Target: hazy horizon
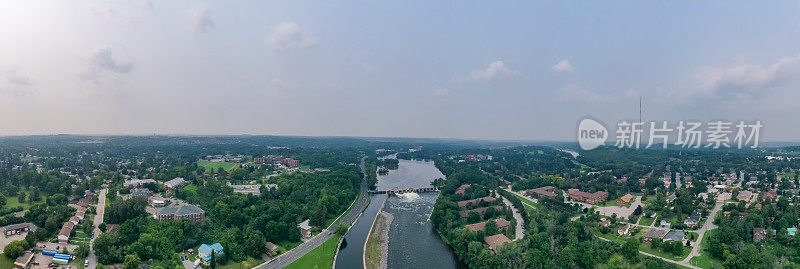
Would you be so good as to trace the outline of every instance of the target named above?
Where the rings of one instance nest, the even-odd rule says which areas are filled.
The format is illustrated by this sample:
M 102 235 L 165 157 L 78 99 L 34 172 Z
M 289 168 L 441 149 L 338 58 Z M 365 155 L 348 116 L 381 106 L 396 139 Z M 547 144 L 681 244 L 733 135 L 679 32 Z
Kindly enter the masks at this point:
M 644 120 L 763 121 L 761 141 L 800 142 L 800 89 L 800 3 L 790 1 L 705 3 L 687 1 L 648 3 L 633 1 L 575 3 L 565 2 L 464 3 L 459 1 L 386 3 L 349 1 L 333 3 L 304 1 L 255 3 L 175 1 L 88 2 L 34 1 L 9 1 L 0 4 L 0 33 L 7 42 L 0 43 L 0 136 L 71 134 L 125 135 L 243 135 L 387 137 L 514 141 L 575 141 L 576 122 L 588 115 L 610 124 L 639 117 L 639 97 L 644 99 Z

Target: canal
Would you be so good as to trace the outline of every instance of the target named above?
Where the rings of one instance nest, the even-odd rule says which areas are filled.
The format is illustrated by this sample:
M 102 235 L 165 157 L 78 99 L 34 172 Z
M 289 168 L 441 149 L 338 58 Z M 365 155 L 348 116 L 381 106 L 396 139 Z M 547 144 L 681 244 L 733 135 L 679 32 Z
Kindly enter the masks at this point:
M 348 244 L 339 250 L 336 260 L 335 268 L 363 268 L 363 249 L 369 232 L 375 218 L 388 194 L 372 194 L 371 196 L 370 203 L 362 214 L 350 230 L 345 236 L 346 243 Z

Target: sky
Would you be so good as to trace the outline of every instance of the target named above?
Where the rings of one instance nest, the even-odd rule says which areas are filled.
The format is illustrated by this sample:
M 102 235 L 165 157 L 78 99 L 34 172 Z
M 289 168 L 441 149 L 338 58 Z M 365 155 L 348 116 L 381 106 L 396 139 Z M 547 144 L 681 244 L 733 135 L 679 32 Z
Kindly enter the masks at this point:
M 532 1 L 152 1 L 25 1 L 0 1 L 0 131 L 0 135 L 59 134 L 241 134 L 458 138 L 506 140 L 574 140 L 578 121 L 587 115 L 610 125 L 625 119 L 639 119 L 639 97 L 643 98 L 644 121 L 762 121 L 762 141 L 800 141 L 800 3 L 796 1 Z

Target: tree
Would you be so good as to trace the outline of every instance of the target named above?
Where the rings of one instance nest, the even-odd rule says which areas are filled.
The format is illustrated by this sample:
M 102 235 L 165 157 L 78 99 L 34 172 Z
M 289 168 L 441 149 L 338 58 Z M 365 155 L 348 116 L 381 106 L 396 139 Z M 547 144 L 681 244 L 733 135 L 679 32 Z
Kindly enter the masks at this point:
M 344 236 L 347 233 L 348 229 L 347 227 L 343 225 L 339 225 L 336 230 L 336 234 L 340 236 Z
M 639 251 L 638 253 L 639 245 L 639 240 L 638 240 L 634 238 L 629 238 L 623 245 L 621 253 L 626 259 L 632 263 L 638 263 L 639 259 Z
M 129 254 L 125 256 L 125 259 L 123 269 L 139 269 L 140 264 L 141 266 L 141 261 L 140 257 L 134 254 Z
M 9 259 L 13 260 L 21 256 L 28 247 L 28 242 L 24 240 L 15 240 L 8 244 L 4 249 L 4 253 Z
M 487 235 L 493 235 L 497 233 L 498 232 L 498 228 L 496 222 L 493 220 L 491 220 L 487 222 L 485 226 L 485 231 Z
M 327 207 L 324 205 L 318 205 L 312 218 L 310 222 L 311 225 L 321 227 L 325 225 L 327 216 Z
M 7 199 L 5 195 L 1 194 L 0 195 L 0 208 L 3 208 L 7 203 Z
M 216 269 L 217 264 L 216 259 L 216 253 L 213 249 L 211 253 L 210 264 L 210 268 L 212 269 Z
M 637 208 L 633 211 L 633 215 L 636 215 L 637 216 L 641 214 L 642 213 L 642 209 L 641 205 L 637 205 Z

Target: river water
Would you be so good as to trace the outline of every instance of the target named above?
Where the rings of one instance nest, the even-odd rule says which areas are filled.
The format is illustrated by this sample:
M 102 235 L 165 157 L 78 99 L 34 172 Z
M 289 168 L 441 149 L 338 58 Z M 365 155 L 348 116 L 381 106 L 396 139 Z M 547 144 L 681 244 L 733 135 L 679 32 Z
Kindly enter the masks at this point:
M 413 193 L 387 196 L 383 195 L 373 195 L 369 206 L 358 220 L 355 225 L 345 237 L 348 242 L 347 247 L 340 250 L 336 262 L 336 268 L 363 268 L 363 248 L 371 226 L 383 201 L 386 200 L 384 210 L 394 216 L 389 233 L 388 254 L 387 261 L 389 269 L 400 268 L 467 268 L 464 264 L 457 260 L 452 251 L 441 239 L 433 229 L 430 219 L 434 204 L 438 196 L 438 192 L 420 193 Z M 379 175 L 376 190 L 390 190 L 431 187 L 431 183 L 434 179 L 446 177 L 429 161 L 399 160 L 399 167 L 385 175 Z
M 449 247 L 445 244 L 434 230 L 430 218 L 435 202 L 438 197 L 439 192 L 413 193 L 389 196 L 383 209 L 394 216 L 389 232 L 388 257 L 388 268 L 465 268 L 465 266 L 457 260 Z M 435 166 L 433 162 L 429 161 L 399 160 L 399 166 L 397 170 L 390 170 L 388 174 L 379 177 L 379 181 L 375 188 L 383 190 L 432 187 L 431 182 L 437 178 L 446 178 Z

